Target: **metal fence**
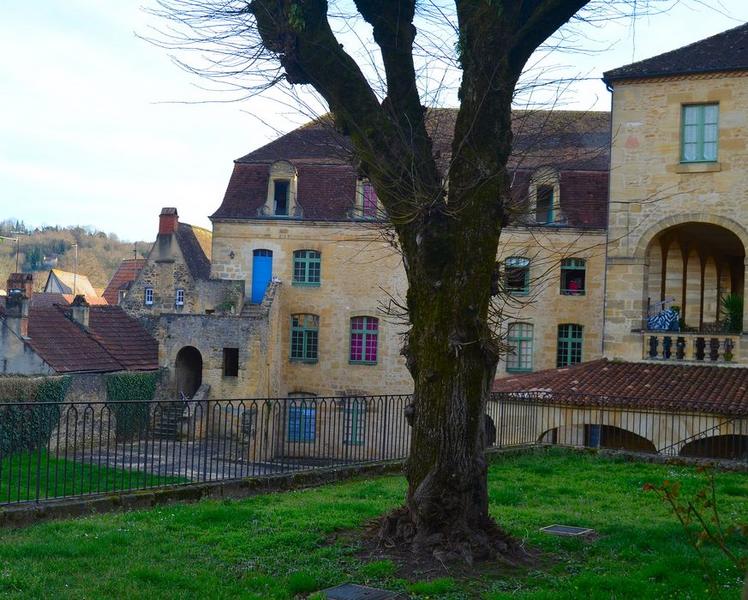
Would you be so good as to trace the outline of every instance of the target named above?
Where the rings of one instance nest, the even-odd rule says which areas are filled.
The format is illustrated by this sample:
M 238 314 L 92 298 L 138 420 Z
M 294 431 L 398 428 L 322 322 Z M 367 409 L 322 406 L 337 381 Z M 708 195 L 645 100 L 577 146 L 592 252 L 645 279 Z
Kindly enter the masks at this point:
M 299 397 L 247 400 L 51 403 L 0 403 L 0 505 L 5 504 L 142 489 L 153 487 L 262 476 L 404 458 L 409 452 L 410 430 L 404 413 L 411 396 Z M 505 447 L 533 444 L 551 444 L 615 448 L 664 454 L 748 460 L 748 416 L 737 411 L 683 412 L 638 408 L 634 399 L 617 399 L 572 395 L 526 394 L 493 394 L 487 408 L 486 435 L 488 445 Z

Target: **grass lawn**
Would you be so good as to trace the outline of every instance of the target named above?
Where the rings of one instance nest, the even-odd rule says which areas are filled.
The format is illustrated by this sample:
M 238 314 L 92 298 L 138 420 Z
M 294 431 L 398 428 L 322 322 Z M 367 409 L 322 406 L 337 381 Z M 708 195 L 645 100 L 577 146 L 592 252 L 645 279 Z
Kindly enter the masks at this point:
M 458 581 L 445 576 L 430 582 L 405 580 L 390 562 L 357 558 L 356 548 L 326 541 L 336 532 L 349 530 L 401 503 L 406 482 L 398 476 L 356 481 L 309 490 L 260 496 L 240 501 L 212 501 L 38 525 L 28 529 L 0 531 L 0 597 L 9 598 L 295 598 L 324 587 L 352 581 L 409 592 L 413 598 L 556 599 L 607 598 L 707 598 L 708 594 L 699 558 L 687 543 L 680 527 L 654 494 L 641 491 L 645 482 L 659 483 L 666 478 L 682 481 L 685 494 L 699 487 L 703 476 L 693 469 L 623 462 L 554 450 L 539 454 L 498 459 L 489 470 L 492 514 L 515 535 L 554 557 L 546 566 L 499 577 L 491 574 L 473 581 Z M 717 479 L 722 519 L 729 522 L 748 517 L 748 475 L 719 473 Z M 720 583 L 720 598 L 739 598 L 743 578 L 719 553 L 708 553 Z M 601 536 L 593 542 L 544 536 L 537 529 L 552 522 L 594 527 Z M 746 543 L 736 542 L 737 552 L 748 552 Z
M 0 460 L 0 503 L 31 500 L 35 500 L 38 486 L 40 499 L 66 495 L 77 495 L 93 492 L 108 492 L 161 484 L 186 482 L 185 478 L 164 477 L 142 472 L 99 466 L 94 459 L 92 464 L 48 456 L 46 451 L 11 455 Z

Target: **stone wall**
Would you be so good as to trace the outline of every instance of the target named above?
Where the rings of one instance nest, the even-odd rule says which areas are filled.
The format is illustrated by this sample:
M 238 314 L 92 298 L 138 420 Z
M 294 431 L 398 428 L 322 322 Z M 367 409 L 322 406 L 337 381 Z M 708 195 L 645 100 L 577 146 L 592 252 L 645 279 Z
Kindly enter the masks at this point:
M 748 187 L 748 131 L 745 126 L 745 111 L 748 104 L 748 79 L 743 72 L 615 82 L 613 95 L 613 138 L 611 156 L 609 231 L 610 244 L 607 271 L 607 292 L 605 314 L 605 356 L 630 360 L 642 360 L 642 335 L 639 331 L 646 311 L 650 287 L 648 279 L 651 256 L 648 251 L 657 235 L 670 227 L 691 223 L 716 225 L 736 235 L 745 249 L 748 244 L 748 204 L 745 200 Z M 681 115 L 683 105 L 691 103 L 719 103 L 719 129 L 718 158 L 716 162 L 680 163 Z M 736 353 L 738 362 L 748 365 L 748 342 L 743 335 Z M 748 310 L 744 315 L 744 330 L 748 330 Z
M 5 320 L 0 320 L 0 373 L 7 374 L 37 375 L 49 375 L 54 374 L 53 369 L 37 355 L 30 346 L 24 343 L 17 333 L 10 328 Z

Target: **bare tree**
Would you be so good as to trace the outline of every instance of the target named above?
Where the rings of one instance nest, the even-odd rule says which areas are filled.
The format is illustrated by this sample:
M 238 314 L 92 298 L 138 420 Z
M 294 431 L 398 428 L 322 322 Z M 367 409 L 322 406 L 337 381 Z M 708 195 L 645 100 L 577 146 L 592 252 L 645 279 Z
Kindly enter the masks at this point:
M 512 146 L 511 110 L 516 87 L 533 54 L 556 33 L 554 45 L 564 45 L 569 35 L 556 32 L 572 18 L 592 21 L 635 11 L 637 0 L 614 0 L 598 4 L 590 0 L 466 0 L 419 2 L 412 0 L 354 0 L 354 5 L 316 0 L 161 0 L 159 14 L 171 20 L 164 46 L 210 48 L 188 68 L 217 79 L 239 78 L 253 94 L 277 83 L 310 86 L 322 97 L 340 131 L 350 138 L 360 170 L 372 181 L 396 234 L 409 283 L 405 307 L 411 325 L 403 351 L 416 388 L 411 409 L 412 443 L 406 473 L 409 486 L 405 506 L 382 520 L 382 536 L 444 558 L 483 559 L 507 552 L 512 543 L 489 516 L 483 418 L 501 347 L 488 318 L 492 295 L 497 293 L 496 251 L 510 201 L 510 176 L 506 166 Z M 453 128 L 450 158 L 445 167 L 436 155 L 423 96 L 434 98 L 455 69 L 459 74 L 459 108 Z M 332 24 L 341 24 L 341 17 L 362 19 L 371 29 L 375 45 L 357 59 L 340 43 Z M 185 24 L 191 34 L 178 33 Z

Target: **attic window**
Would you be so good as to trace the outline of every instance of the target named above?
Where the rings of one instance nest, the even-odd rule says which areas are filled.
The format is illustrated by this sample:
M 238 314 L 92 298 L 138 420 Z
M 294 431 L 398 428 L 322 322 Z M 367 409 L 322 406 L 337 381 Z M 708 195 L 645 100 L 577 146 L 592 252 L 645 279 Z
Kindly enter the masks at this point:
M 379 211 L 378 198 L 375 190 L 372 184 L 367 180 L 359 180 L 357 184 L 356 213 L 359 218 L 368 219 L 377 219 L 379 216 Z
M 274 180 L 274 214 L 281 216 L 288 216 L 289 195 L 290 183 L 288 180 Z
M 552 186 L 548 185 L 537 186 L 536 217 L 536 221 L 539 223 L 552 223 L 554 220 L 554 190 Z
M 279 161 L 270 166 L 267 196 L 265 204 L 259 213 L 266 216 L 284 217 L 297 216 L 298 211 L 296 201 L 298 175 L 295 167 L 286 161 Z
M 529 220 L 539 224 L 549 224 L 558 222 L 560 218 L 560 189 L 558 173 L 554 169 L 547 167 L 539 168 L 532 176 L 529 189 Z

